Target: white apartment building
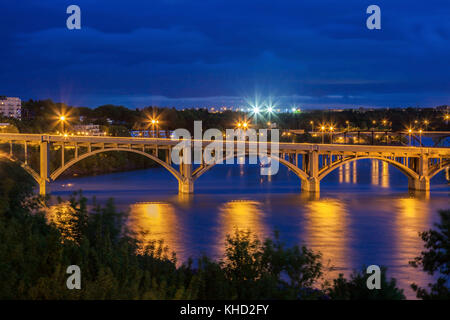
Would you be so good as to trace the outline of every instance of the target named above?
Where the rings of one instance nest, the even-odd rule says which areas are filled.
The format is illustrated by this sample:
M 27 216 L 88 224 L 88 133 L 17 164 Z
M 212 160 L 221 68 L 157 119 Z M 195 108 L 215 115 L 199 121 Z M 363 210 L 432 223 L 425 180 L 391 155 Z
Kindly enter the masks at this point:
M 21 99 L 16 97 L 12 97 L 0 96 L 0 114 L 6 117 L 10 117 L 20 119 L 21 117 Z

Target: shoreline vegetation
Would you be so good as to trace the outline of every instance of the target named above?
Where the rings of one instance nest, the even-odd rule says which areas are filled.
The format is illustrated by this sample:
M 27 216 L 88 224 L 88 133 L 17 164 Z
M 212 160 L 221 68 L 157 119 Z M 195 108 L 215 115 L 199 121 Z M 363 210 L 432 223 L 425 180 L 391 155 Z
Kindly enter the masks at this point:
M 380 290 L 368 290 L 366 283 L 369 276 L 363 268 L 347 278 L 341 275 L 337 279 L 319 284 L 327 270 L 322 262 L 321 255 L 303 246 L 286 247 L 275 234 L 272 239 L 259 240 L 249 231 L 236 231 L 226 237 L 224 257 L 216 261 L 204 256 L 177 264 L 176 255 L 165 245 L 163 240 L 140 243 L 126 225 L 127 214 L 117 210 L 112 199 L 102 206 L 94 202 L 88 206 L 87 200 L 80 192 L 73 194 L 70 200 L 51 207 L 44 205 L 49 199 L 33 195 L 33 181 L 19 166 L 8 162 L 0 162 L 0 299 L 243 299 L 297 299 L 332 300 L 375 299 L 405 299 L 402 289 L 397 288 L 395 279 L 387 279 L 386 268 L 382 268 Z M 420 234 L 428 249 L 419 257 L 411 257 L 413 266 L 430 273 L 437 273 L 442 276 L 429 289 L 412 286 L 420 299 L 449 299 L 448 285 L 449 259 L 450 210 L 440 212 L 441 223 L 436 230 L 430 230 Z M 82 273 L 82 289 L 69 291 L 66 286 L 66 268 L 70 265 L 79 265 Z

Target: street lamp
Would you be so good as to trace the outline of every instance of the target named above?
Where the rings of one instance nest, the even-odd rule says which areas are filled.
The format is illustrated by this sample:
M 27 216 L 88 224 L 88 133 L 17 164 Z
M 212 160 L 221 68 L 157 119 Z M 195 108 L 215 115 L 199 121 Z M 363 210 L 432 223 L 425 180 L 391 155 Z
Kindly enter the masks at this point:
M 410 129 L 408 130 L 409 136 L 409 144 L 411 147 L 411 139 L 412 129 Z
M 61 123 L 62 134 L 66 133 L 65 132 L 65 128 L 64 124 L 65 124 L 67 118 L 65 117 L 67 116 L 61 115 L 59 118 L 59 120 Z
M 310 121 L 311 127 L 311 132 L 314 132 L 314 121 Z
M 157 138 L 159 135 L 158 128 L 159 120 L 158 120 L 154 118 L 153 118 L 149 121 L 151 125 L 152 134 L 151 136 L 154 137 L 156 136 Z M 150 134 L 148 135 L 150 136 Z
M 330 142 L 332 145 L 333 141 L 333 133 L 334 127 L 332 126 L 329 127 L 330 133 Z
M 419 131 L 419 145 L 421 148 L 422 145 L 422 141 L 421 143 L 422 139 L 422 135 L 423 131 L 421 128 Z
M 324 136 L 325 126 L 322 125 L 321 127 L 322 137 L 322 144 L 324 144 Z

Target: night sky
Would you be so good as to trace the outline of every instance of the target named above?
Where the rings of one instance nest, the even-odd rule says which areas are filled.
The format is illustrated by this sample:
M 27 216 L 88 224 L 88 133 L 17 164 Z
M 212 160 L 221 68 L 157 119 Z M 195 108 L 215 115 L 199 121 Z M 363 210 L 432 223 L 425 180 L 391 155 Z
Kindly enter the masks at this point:
M 269 98 L 280 105 L 295 105 L 306 108 L 437 106 L 450 103 L 450 0 L 371 1 L 355 0 L 276 1 L 210 0 L 85 1 L 33 0 L 8 1 L 2 0 L 0 6 L 0 95 L 17 96 L 24 100 L 48 98 L 73 105 L 93 107 L 109 103 L 135 107 L 154 105 L 183 107 L 237 105 L 256 96 L 262 101 Z M 366 9 L 371 3 L 381 7 L 381 30 L 367 30 L 366 25 Z M 66 29 L 67 5 L 75 4 L 81 7 L 81 30 Z

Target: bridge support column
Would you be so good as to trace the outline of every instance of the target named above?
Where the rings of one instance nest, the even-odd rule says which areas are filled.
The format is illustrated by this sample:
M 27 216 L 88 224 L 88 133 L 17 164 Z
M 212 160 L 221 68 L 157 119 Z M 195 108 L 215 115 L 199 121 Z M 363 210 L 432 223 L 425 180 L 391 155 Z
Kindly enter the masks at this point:
M 301 185 L 302 192 L 303 191 L 318 193 L 320 192 L 320 182 L 318 178 L 311 178 L 307 180 L 309 181 L 302 180 Z
M 183 178 L 182 180 L 179 180 L 179 193 L 193 193 L 194 191 L 194 182 L 192 178 L 192 164 L 191 164 L 184 163 L 180 164 L 180 172 Z
M 49 147 L 48 142 L 44 141 L 40 143 L 40 174 L 39 189 L 40 195 L 46 195 L 46 184 L 48 179 L 49 163 Z
M 417 179 L 411 178 L 408 179 L 408 186 L 410 190 L 423 191 L 429 191 L 430 189 L 430 180 L 428 176 L 429 166 L 429 160 L 428 156 L 424 155 L 423 155 L 418 158 L 414 159 L 416 160 L 414 166 L 419 176 Z
M 408 187 L 410 190 L 419 191 L 429 191 L 430 189 L 430 181 L 429 179 L 425 177 L 422 177 L 418 179 L 409 178 L 408 181 Z
M 305 163 L 307 166 L 307 172 L 309 176 L 308 180 L 302 180 L 301 184 L 301 188 L 303 191 L 316 192 L 320 192 L 320 181 L 318 177 L 319 167 L 319 155 L 317 151 L 313 151 L 304 155 L 305 159 Z
M 194 191 L 194 182 L 192 178 L 185 178 L 185 179 L 181 181 L 180 179 L 179 184 L 179 193 L 186 194 L 193 193 Z

